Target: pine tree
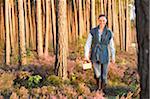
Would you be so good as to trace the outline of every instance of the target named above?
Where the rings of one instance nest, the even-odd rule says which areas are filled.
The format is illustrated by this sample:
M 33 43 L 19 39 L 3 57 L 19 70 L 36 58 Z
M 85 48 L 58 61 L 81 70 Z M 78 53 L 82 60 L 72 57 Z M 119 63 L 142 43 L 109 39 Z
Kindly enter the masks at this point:
M 67 18 L 66 13 L 67 15 L 66 10 L 66 0 L 57 0 L 57 24 L 58 22 L 57 27 L 58 28 L 57 31 L 58 29 L 57 36 L 57 41 L 56 45 L 57 43 L 56 50 L 56 56 L 55 69 L 56 76 L 57 74 L 58 76 L 63 78 L 63 79 L 67 78 L 67 49 L 66 51 L 67 47 L 67 42 L 68 44 L 67 39 L 68 39 L 66 35 L 67 35 Z
M 26 53 L 25 38 L 25 27 L 24 22 L 25 24 L 24 20 L 24 16 L 23 1 L 22 0 L 18 0 L 18 4 L 19 18 L 19 53 L 21 60 L 20 59 L 21 65 L 25 65 L 27 62 L 26 57 Z
M 41 4 L 41 0 L 37 0 L 36 3 L 37 4 L 36 6 L 37 8 L 36 9 L 37 13 L 36 11 L 37 15 L 37 49 L 38 55 L 39 57 L 43 56 L 43 42 L 42 29 L 42 17 L 41 13 L 42 15 Z

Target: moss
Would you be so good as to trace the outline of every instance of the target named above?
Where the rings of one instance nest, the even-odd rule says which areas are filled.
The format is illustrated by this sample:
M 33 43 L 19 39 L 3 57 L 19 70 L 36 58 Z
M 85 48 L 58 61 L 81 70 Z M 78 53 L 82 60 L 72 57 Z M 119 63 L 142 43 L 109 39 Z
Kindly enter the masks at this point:
M 47 77 L 45 82 L 44 83 L 48 85 L 59 86 L 61 86 L 63 83 L 62 79 L 60 77 L 53 75 L 49 75 L 51 76 Z

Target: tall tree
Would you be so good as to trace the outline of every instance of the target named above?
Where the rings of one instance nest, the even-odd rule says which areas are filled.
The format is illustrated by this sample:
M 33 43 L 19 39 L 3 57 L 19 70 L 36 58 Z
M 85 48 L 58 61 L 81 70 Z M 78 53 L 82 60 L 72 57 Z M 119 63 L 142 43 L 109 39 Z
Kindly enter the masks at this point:
M 43 0 L 42 1 L 41 9 L 42 7 L 41 11 L 42 9 L 41 17 L 42 15 L 42 36 L 43 38 L 46 32 L 46 8 L 45 7 L 46 3 L 45 2 L 47 1 Z
M 67 35 L 67 18 L 66 14 L 67 16 L 66 9 L 66 0 L 57 0 L 57 7 L 56 5 L 57 9 L 56 7 L 57 11 L 57 34 L 56 39 L 57 37 L 56 55 L 55 70 L 56 75 L 57 75 L 63 78 L 64 79 L 68 78 L 67 77 L 67 49 L 66 51 L 67 47 L 66 49 L 67 46 L 66 46 L 68 42 L 67 43 L 67 39 L 68 39 L 66 35 Z
M 111 5 L 111 0 L 108 0 L 108 26 L 112 31 L 112 11 L 111 7 L 112 3 Z
M 50 0 L 46 0 L 46 27 L 45 40 L 45 44 L 44 53 L 46 57 L 48 54 L 48 38 L 50 30 L 50 12 L 49 14 L 50 8 Z
M 51 1 L 51 5 L 52 19 L 52 28 L 53 42 L 53 48 L 55 54 L 55 48 L 56 50 L 55 46 L 56 48 L 56 13 L 55 9 L 54 0 L 49 0 Z
M 0 9 L 0 18 L 1 16 L 0 23 L 0 33 L 1 31 L 0 37 L 1 35 L 0 40 L 2 40 L 2 42 L 5 38 L 5 33 L 4 35 L 5 31 L 4 18 L 4 6 L 5 5 L 1 4 Z
M 12 7 L 11 5 L 12 11 L 12 30 L 13 42 L 14 42 L 15 42 L 15 38 L 16 31 L 15 27 L 16 29 L 15 18 L 15 10 L 14 5 L 15 7 L 13 0 L 12 1 Z M 17 45 L 16 47 L 15 44 L 16 43 L 14 43 L 13 47 L 14 45 L 15 47 L 14 46 L 14 55 L 16 53 Z
M 9 13 L 8 15 L 9 11 L 9 0 L 5 0 L 5 27 L 6 31 L 5 36 L 5 48 L 6 46 L 5 51 L 6 51 L 5 58 L 6 58 L 5 61 L 6 65 L 10 65 L 10 35 L 9 30 L 10 32 L 9 27 Z
M 37 6 L 36 4 L 36 9 L 37 13 L 36 11 L 37 15 L 36 14 L 37 18 L 37 49 L 38 55 L 39 57 L 43 56 L 43 42 L 42 29 L 42 17 L 41 13 L 42 15 L 41 4 L 41 0 L 37 0 L 36 2 Z
M 35 1 L 32 1 L 32 6 L 31 7 L 32 7 L 32 24 L 33 24 L 33 33 L 31 33 L 31 38 L 33 38 L 33 40 L 31 44 L 33 44 L 33 49 L 35 50 L 35 49 L 37 50 L 37 32 L 36 32 L 38 29 L 37 29 L 38 27 L 36 26 L 36 18 L 37 16 L 36 16 L 36 12 L 38 12 L 36 11 L 36 4 L 35 4 Z M 35 17 L 36 16 L 36 17 Z M 42 26 L 42 25 L 41 25 Z M 42 28 L 42 27 L 41 27 Z
M 11 19 L 12 13 L 11 12 L 12 2 L 9 2 L 9 14 L 8 12 L 9 16 L 9 26 L 10 38 L 11 52 L 11 56 L 13 56 L 15 51 L 14 48 L 15 48 L 14 43 L 13 29 L 11 28 L 13 28 L 12 25 L 12 17 Z
M 32 37 L 33 31 L 33 26 L 32 22 L 31 9 L 31 2 L 32 1 L 28 0 L 28 12 L 29 16 L 28 14 L 29 18 L 29 35 L 30 39 L 29 40 L 29 44 L 30 48 L 33 48 L 33 35 Z
M 95 12 L 95 0 L 91 0 L 91 27 L 95 27 L 96 25 Z
M 72 33 L 71 29 L 71 25 L 72 15 L 72 10 L 71 1 L 68 1 L 67 12 L 67 22 L 68 32 L 68 36 L 71 38 L 68 38 L 69 42 L 72 42 L 71 31 Z
M 25 27 L 24 23 L 25 25 L 24 18 L 25 20 L 24 16 L 23 1 L 22 0 L 18 0 L 18 5 L 19 19 L 19 52 L 21 60 L 20 63 L 21 61 L 21 65 L 25 65 L 27 62 L 26 58 L 26 54 L 25 39 Z
M 107 13 L 107 1 L 109 0 L 104 0 L 104 10 L 105 16 Z
M 86 22 L 86 0 L 83 0 L 83 35 L 87 34 L 86 33 L 86 27 L 87 29 L 86 25 L 87 27 Z
M 29 49 L 29 23 L 27 13 L 28 15 L 27 11 L 27 7 L 26 0 L 24 0 L 24 5 L 25 19 L 25 30 L 26 44 L 26 48 Z
M 120 9 L 119 12 L 119 32 L 120 44 L 120 48 L 122 51 L 123 47 L 123 38 L 122 31 L 123 33 L 122 24 L 122 17 L 121 4 L 121 0 L 118 0 L 118 9 Z
M 126 33 L 125 38 L 126 36 L 125 45 L 125 50 L 128 51 L 129 51 L 130 39 L 129 40 L 130 35 L 130 31 L 129 22 L 129 13 L 128 4 L 128 0 L 126 0 Z
M 89 33 L 90 27 L 90 0 L 86 0 L 86 26 L 87 24 L 86 28 L 87 26 L 86 30 L 87 28 L 86 32 Z
M 123 49 L 121 50 L 125 50 L 125 7 L 124 9 L 125 5 L 125 2 L 123 1 L 121 1 L 121 9 L 122 17 L 121 15 L 122 20 L 121 18 L 122 31 L 122 37 L 123 45 Z
M 101 10 L 101 14 L 104 14 L 104 4 L 103 0 L 100 1 Z
M 113 31 L 114 35 L 115 45 L 117 46 L 121 45 L 119 43 L 120 39 L 119 36 L 119 32 L 118 19 L 118 14 L 116 4 L 117 6 L 116 1 L 118 0 L 112 0 L 112 14 L 113 18 L 112 16 L 113 22 Z
M 83 0 L 80 0 L 78 1 L 79 5 L 79 38 L 82 38 L 82 36 L 84 32 L 84 27 L 83 16 L 82 3 Z
M 77 13 L 77 7 L 76 2 L 77 1 L 73 0 L 73 4 L 74 12 L 74 19 L 75 23 L 76 35 L 75 33 L 76 37 L 75 35 L 77 41 L 78 37 L 78 26 Z
M 148 99 L 150 98 L 149 95 L 149 50 L 150 52 L 149 47 L 150 36 L 149 33 L 149 0 L 137 0 L 135 1 L 136 7 L 136 27 L 137 33 L 138 49 L 138 69 L 140 77 L 140 87 L 141 85 L 140 99 Z

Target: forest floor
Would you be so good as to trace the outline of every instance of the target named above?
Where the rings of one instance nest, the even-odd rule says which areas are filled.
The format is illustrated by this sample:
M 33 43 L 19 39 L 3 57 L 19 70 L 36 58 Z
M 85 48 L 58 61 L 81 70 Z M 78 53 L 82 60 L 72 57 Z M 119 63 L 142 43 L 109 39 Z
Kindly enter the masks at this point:
M 137 62 L 136 49 L 131 47 L 129 52 L 121 51 L 117 50 L 116 55 L 116 63 L 114 64 L 110 63 L 109 67 L 108 78 L 108 84 L 105 89 L 104 92 L 97 92 L 95 91 L 96 87 L 96 82 L 94 78 L 94 76 L 93 69 L 85 70 L 82 69 L 83 51 L 83 46 L 81 45 L 79 46 L 78 46 L 77 50 L 74 50 L 73 47 L 70 47 L 68 61 L 68 79 L 64 80 L 61 79 L 54 75 L 54 71 L 55 57 L 52 53 L 48 56 L 38 59 L 36 56 L 35 52 L 29 52 L 28 57 L 28 64 L 25 66 L 19 66 L 15 64 L 10 66 L 6 66 L 1 63 L 0 70 L 0 97 L 4 97 L 13 99 L 17 99 L 17 97 L 32 97 L 32 99 L 36 98 L 43 99 L 71 99 L 112 99 L 128 99 L 132 98 L 139 99 L 139 90 L 140 92 L 139 83 L 139 77 L 137 71 Z

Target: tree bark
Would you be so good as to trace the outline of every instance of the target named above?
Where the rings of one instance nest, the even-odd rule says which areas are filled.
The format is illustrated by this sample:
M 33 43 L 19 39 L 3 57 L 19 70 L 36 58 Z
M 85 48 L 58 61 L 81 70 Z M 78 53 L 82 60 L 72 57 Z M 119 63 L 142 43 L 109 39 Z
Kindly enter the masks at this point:
M 87 27 L 86 25 L 87 29 L 86 27 L 87 31 L 86 29 L 87 33 L 88 34 L 90 30 L 90 0 L 86 0 L 86 23 Z
M 86 0 L 83 0 L 83 35 L 86 35 Z
M 10 65 L 10 39 L 9 30 L 10 32 L 9 27 L 9 13 L 8 15 L 9 11 L 9 0 L 5 0 L 5 27 L 6 31 L 5 36 L 5 45 L 6 49 L 5 47 L 6 52 L 5 57 L 5 61 L 6 65 Z
M 112 13 L 111 4 L 111 0 L 108 0 L 108 26 L 112 31 Z
M 141 90 L 140 95 L 140 99 L 149 99 L 149 49 L 150 51 L 149 46 L 150 39 L 149 30 L 149 0 L 137 0 L 135 1 L 136 7 L 136 26 L 137 34 L 138 50 L 138 70 L 140 77 L 140 84 Z
M 10 42 L 11 52 L 11 56 L 13 56 L 15 51 L 14 48 L 15 48 L 14 43 L 13 29 L 12 24 L 12 20 L 11 15 L 12 17 L 11 8 L 11 3 L 9 6 L 9 14 L 8 12 L 9 16 L 9 26 L 10 32 L 9 30 L 10 34 Z
M 45 45 L 44 52 L 45 56 L 48 56 L 48 38 L 50 30 L 50 12 L 49 14 L 50 8 L 50 0 L 46 0 L 46 28 L 45 41 Z
M 75 35 L 77 41 L 78 37 L 78 26 L 77 13 L 77 6 L 75 0 L 73 0 L 74 12 L 75 23 L 76 35 L 75 33 L 76 37 Z
M 103 0 L 100 1 L 101 7 L 101 14 L 104 14 L 104 4 Z
M 20 63 L 21 61 L 21 65 L 25 65 L 27 62 L 26 57 L 26 53 L 25 40 L 25 29 L 24 22 L 25 24 L 24 19 L 24 14 L 23 5 L 23 1 L 22 0 L 18 0 L 18 5 L 19 19 L 19 54 L 21 59 Z
M 104 0 L 104 12 L 107 17 L 107 0 Z
M 95 0 L 91 0 L 91 26 L 92 28 L 96 26 L 95 11 Z
M 1 16 L 0 23 L 0 32 L 1 32 L 0 36 L 0 40 L 3 41 L 4 41 L 5 38 L 4 29 L 5 31 L 4 26 L 4 11 L 3 13 L 4 6 L 2 4 L 0 7 L 0 18 Z
M 122 21 L 121 19 L 122 23 L 121 21 L 122 29 L 122 37 L 123 45 L 123 49 L 121 50 L 125 50 L 125 14 L 124 5 L 125 7 L 124 1 L 121 1 L 121 7 L 122 17 L 121 15 Z
M 67 15 L 66 10 L 66 0 L 57 0 L 56 6 L 57 8 L 56 7 L 57 11 L 57 28 L 58 32 L 56 33 L 58 33 L 56 37 L 58 41 L 56 42 L 59 42 L 55 44 L 57 44 L 56 49 L 56 53 L 57 51 L 56 56 L 55 67 L 56 75 L 59 75 L 57 76 L 64 78 L 62 79 L 66 79 L 67 77 L 67 49 L 66 51 L 67 47 L 66 49 L 67 46 L 66 46 L 68 42 L 67 41 L 68 38 L 66 38 L 67 36 L 66 37 L 67 33 L 67 18 L 66 13 Z
M 120 42 L 118 41 L 120 41 L 119 34 L 119 28 L 118 17 L 117 6 L 116 8 L 117 4 L 116 0 L 112 0 L 112 4 L 113 16 L 113 26 L 114 38 L 115 44 L 116 46 L 120 46 Z
M 32 8 L 31 10 L 31 3 L 30 2 L 32 1 L 28 0 L 28 10 L 29 16 L 28 14 L 29 18 L 29 29 L 30 27 L 29 32 L 30 37 L 29 35 L 30 38 L 29 39 L 29 44 L 30 48 L 33 48 L 33 43 L 32 45 L 33 41 L 33 37 L 32 34 L 34 33 L 33 30 L 33 25 L 31 12 Z
M 84 27 L 83 24 L 84 26 L 83 19 L 83 15 L 82 4 L 82 0 L 79 0 L 79 38 L 82 38 L 82 36 L 84 32 Z
M 120 45 L 120 50 L 124 49 L 123 48 L 123 37 L 122 32 L 123 34 L 122 23 L 122 19 L 121 15 L 122 17 L 121 4 L 121 0 L 119 0 L 118 3 L 118 9 L 120 9 L 119 12 L 119 31 Z
M 125 49 L 128 53 L 129 50 L 130 42 L 130 29 L 129 20 L 130 22 L 129 17 L 129 13 L 128 4 L 128 0 L 126 0 L 126 30 L 125 34 L 126 32 L 125 38 L 126 36 L 125 43 Z
M 71 31 L 72 33 L 71 29 L 71 25 L 72 15 L 72 7 L 70 1 L 67 3 L 69 3 L 67 7 L 67 21 L 68 33 L 69 39 L 68 37 L 69 42 L 72 42 Z
M 14 2 L 12 2 L 12 34 L 14 38 L 14 42 L 17 40 L 15 40 L 16 38 L 15 37 L 16 31 L 15 27 L 16 29 L 15 19 L 15 13 Z M 16 50 L 17 46 L 15 46 L 15 43 L 14 45 L 15 47 L 14 48 L 14 54 L 16 54 Z
M 36 17 L 38 17 L 34 14 L 37 12 L 36 9 L 36 5 L 34 1 L 33 2 L 31 8 L 32 6 L 32 19 L 33 29 L 33 33 L 31 34 L 31 38 L 33 38 L 31 45 L 32 43 L 33 47 L 34 51 L 36 49 L 37 51 L 37 31 L 36 33 L 37 29 L 36 22 Z M 42 28 L 42 27 L 41 26 L 41 28 Z
M 42 15 L 40 14 L 42 14 L 41 10 L 42 12 L 41 7 L 41 0 L 37 0 L 36 3 L 37 4 L 36 6 L 37 8 L 36 9 L 37 13 L 36 11 L 37 15 L 37 49 L 38 55 L 39 57 L 43 56 L 43 41 L 42 37 L 43 39 L 42 30 Z
M 44 37 L 44 36 L 46 32 L 46 14 L 45 1 L 47 0 L 42 0 L 42 1 L 41 5 L 42 3 L 41 8 L 42 13 L 41 11 L 42 21 L 42 37 Z M 43 39 L 45 38 L 41 38 Z M 43 42 L 43 44 L 44 44 L 44 43 Z
M 26 44 L 26 48 L 29 49 L 29 23 L 27 13 L 27 7 L 26 0 L 24 0 L 24 5 L 25 19 L 25 30 Z
M 55 54 L 56 52 L 55 53 L 56 47 L 55 49 L 56 45 L 56 15 L 55 11 L 54 0 L 49 0 L 51 1 L 51 5 L 52 17 L 52 29 L 53 27 L 52 31 L 53 29 L 52 35 L 53 33 L 53 50 Z

